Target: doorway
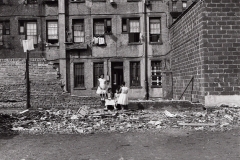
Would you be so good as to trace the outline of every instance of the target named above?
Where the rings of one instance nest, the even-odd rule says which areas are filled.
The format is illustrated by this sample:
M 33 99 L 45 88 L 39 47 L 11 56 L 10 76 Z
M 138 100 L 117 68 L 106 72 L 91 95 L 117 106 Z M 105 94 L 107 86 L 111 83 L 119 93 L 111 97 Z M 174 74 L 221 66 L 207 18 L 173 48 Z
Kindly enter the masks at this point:
M 116 89 L 118 89 L 122 83 L 124 79 L 123 78 L 123 62 L 112 62 L 111 66 L 111 70 L 112 74 L 111 72 L 112 77 L 111 75 L 112 88 L 112 92 L 115 93 L 116 91 Z

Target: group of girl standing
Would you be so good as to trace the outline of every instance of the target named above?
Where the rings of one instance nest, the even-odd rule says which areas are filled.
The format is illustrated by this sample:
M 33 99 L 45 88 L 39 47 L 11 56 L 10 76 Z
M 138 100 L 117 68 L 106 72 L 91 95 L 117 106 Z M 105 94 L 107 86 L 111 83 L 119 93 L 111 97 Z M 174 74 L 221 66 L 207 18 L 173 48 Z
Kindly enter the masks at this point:
M 127 109 L 128 107 L 128 87 L 125 86 L 125 82 L 122 82 L 122 84 L 119 90 L 117 89 L 115 94 L 114 96 L 117 109 L 119 109 L 119 110 L 123 108 L 123 109 Z M 106 95 L 110 94 L 112 94 L 107 91 L 111 91 L 108 87 L 107 82 L 104 78 L 104 77 L 103 73 L 102 76 L 101 74 L 98 80 L 98 87 L 96 93 L 100 95 L 101 99 L 102 102 L 103 100 L 104 102 L 105 98 L 110 97 Z

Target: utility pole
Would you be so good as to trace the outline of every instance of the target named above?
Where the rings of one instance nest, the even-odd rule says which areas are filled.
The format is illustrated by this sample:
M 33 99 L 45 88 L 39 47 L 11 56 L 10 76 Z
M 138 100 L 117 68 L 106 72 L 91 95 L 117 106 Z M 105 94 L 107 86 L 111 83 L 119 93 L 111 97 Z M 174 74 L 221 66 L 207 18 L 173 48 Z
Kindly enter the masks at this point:
M 29 52 L 27 49 L 26 54 L 26 85 L 27 99 L 27 103 L 26 106 L 28 110 L 30 107 L 30 88 L 29 73 Z
M 144 7 L 144 24 L 145 28 L 144 26 L 145 32 L 145 88 L 146 92 L 145 99 L 148 100 L 149 98 L 149 88 L 148 84 L 149 86 L 148 81 L 148 39 L 147 35 L 148 37 L 147 30 L 147 14 L 146 9 L 149 4 L 147 3 L 149 3 L 148 0 L 145 0 Z

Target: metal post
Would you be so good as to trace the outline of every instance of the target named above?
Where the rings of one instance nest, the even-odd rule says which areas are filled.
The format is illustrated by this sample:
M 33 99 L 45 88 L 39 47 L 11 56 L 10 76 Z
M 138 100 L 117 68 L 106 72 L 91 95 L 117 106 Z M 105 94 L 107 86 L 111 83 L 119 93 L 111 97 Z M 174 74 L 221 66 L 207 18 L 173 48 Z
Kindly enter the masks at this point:
M 26 86 L 27 92 L 26 90 L 27 94 L 27 104 L 26 105 L 27 109 L 30 108 L 30 88 L 29 73 L 29 52 L 27 49 L 26 56 Z
M 149 98 L 149 94 L 148 79 L 148 43 L 147 39 L 148 41 L 147 32 L 147 16 L 146 9 L 147 5 L 145 0 L 144 7 L 144 20 L 145 28 L 144 26 L 145 30 L 145 86 L 146 92 L 145 99 L 148 100 Z
M 192 101 L 192 96 L 194 84 L 194 77 L 192 77 L 192 82 L 191 95 L 191 103 Z

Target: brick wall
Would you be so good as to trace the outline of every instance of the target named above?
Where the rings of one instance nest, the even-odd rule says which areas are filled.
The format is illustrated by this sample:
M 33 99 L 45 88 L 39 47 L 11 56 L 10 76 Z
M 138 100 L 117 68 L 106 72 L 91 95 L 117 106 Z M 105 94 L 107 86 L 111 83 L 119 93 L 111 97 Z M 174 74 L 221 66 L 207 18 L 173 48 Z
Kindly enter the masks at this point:
M 204 7 L 205 7 L 203 26 L 204 50 L 204 66 L 205 71 L 204 75 L 205 81 L 205 95 L 240 95 L 240 41 L 239 37 L 240 31 L 240 0 L 205 0 Z
M 192 89 L 192 85 L 191 83 L 183 96 L 183 99 L 191 100 L 191 92 L 192 94 L 193 101 L 198 101 L 203 102 L 204 98 L 203 85 L 203 58 L 202 53 L 203 55 L 203 51 L 202 42 L 203 44 L 201 33 L 202 35 L 202 13 L 201 15 L 202 8 L 201 4 L 198 3 L 186 13 L 185 12 L 184 16 L 177 20 L 170 29 L 170 35 L 171 43 L 172 47 L 170 51 L 172 56 L 171 61 L 172 68 L 173 74 L 173 95 L 174 99 L 179 99 L 185 88 L 186 88 L 192 77 L 194 77 L 194 81 L 193 92 Z
M 48 63 L 45 59 L 30 59 L 30 64 L 29 66 L 30 72 L 31 102 L 31 106 L 35 108 L 40 107 L 44 108 L 53 107 L 77 107 L 84 104 L 92 104 L 96 105 L 100 104 L 99 98 L 85 97 L 73 97 L 66 93 L 63 93 L 61 86 L 61 82 L 57 75 L 57 71 L 53 65 Z M 4 107 L 8 106 L 9 107 L 25 107 L 26 101 L 26 94 L 25 71 L 25 59 L 1 59 L 0 62 L 1 73 L 0 76 L 0 102 L 1 102 L 0 106 Z M 7 102 L 13 103 L 10 106 Z M 2 104 L 3 101 L 6 104 Z
M 171 27 L 170 32 L 172 47 L 171 51 L 172 57 L 172 64 L 174 84 L 174 98 L 179 98 L 192 76 L 194 77 L 193 101 L 197 100 L 208 105 L 218 105 L 222 103 L 239 103 L 238 101 L 240 93 L 240 44 L 239 38 L 240 28 L 240 0 L 206 0 L 204 1 L 198 1 L 191 6 L 189 10 L 180 16 L 176 22 Z M 189 99 L 191 98 L 191 84 L 182 98 Z

